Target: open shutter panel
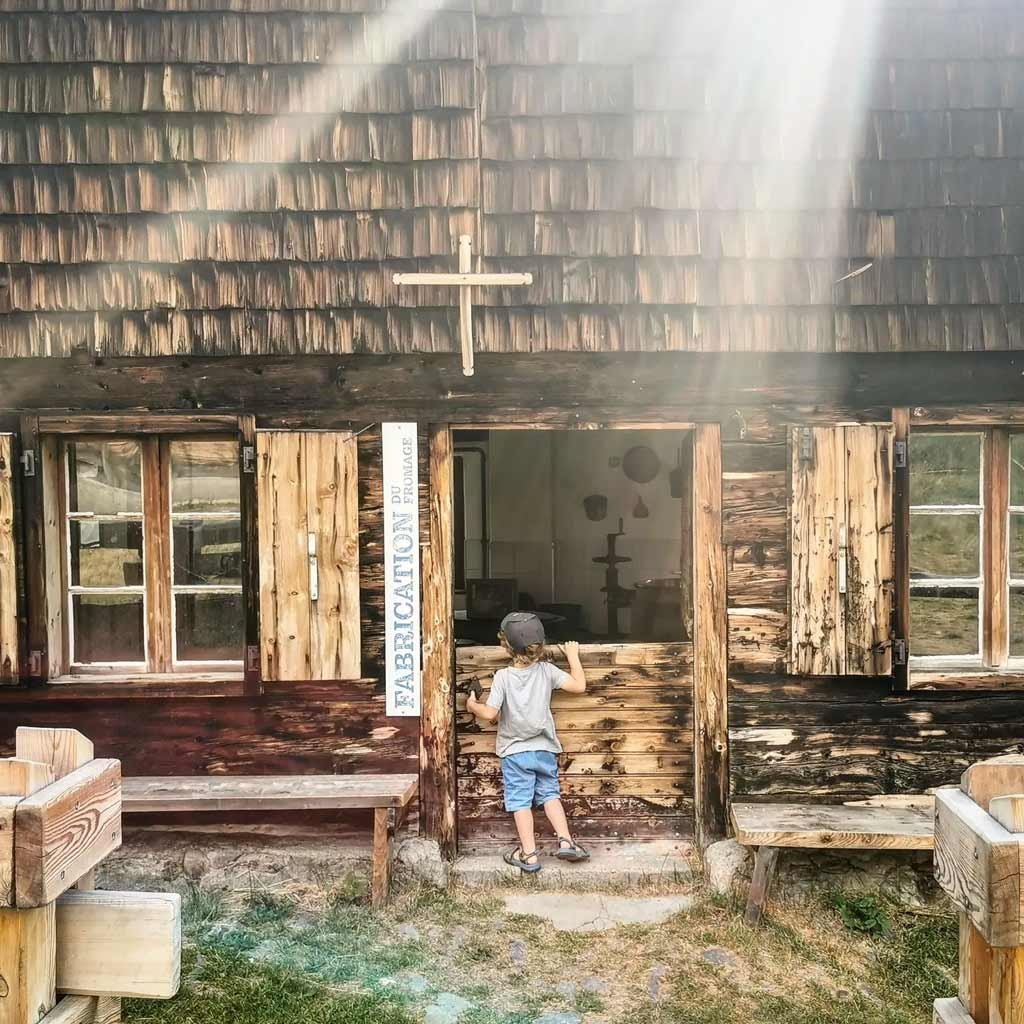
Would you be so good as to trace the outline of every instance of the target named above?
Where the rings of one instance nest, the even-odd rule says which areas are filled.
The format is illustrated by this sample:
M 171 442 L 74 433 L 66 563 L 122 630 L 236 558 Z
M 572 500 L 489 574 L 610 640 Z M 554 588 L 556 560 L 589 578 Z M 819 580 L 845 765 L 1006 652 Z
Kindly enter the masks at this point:
M 271 431 L 257 433 L 260 572 L 261 673 L 265 680 L 355 679 L 361 674 L 360 639 L 357 462 L 357 445 L 352 432 L 301 432 Z
M 0 684 L 17 683 L 19 674 L 18 641 L 17 584 L 15 555 L 16 551 L 14 519 L 14 472 L 13 437 L 9 434 L 0 434 Z
M 891 620 L 893 592 L 892 478 L 893 428 L 892 424 L 794 428 L 791 439 L 791 637 L 790 670 L 797 674 L 884 675 L 891 671 Z
M 853 675 L 888 675 L 892 670 L 892 617 L 894 593 L 893 476 L 894 425 L 845 426 L 846 450 L 847 575 L 845 602 L 845 623 L 846 673 Z

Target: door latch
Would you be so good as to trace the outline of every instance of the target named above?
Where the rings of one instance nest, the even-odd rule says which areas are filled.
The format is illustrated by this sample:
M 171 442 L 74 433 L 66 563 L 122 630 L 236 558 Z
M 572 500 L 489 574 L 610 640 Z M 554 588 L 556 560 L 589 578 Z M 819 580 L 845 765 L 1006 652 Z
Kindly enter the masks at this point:
M 838 572 L 838 585 L 840 594 L 847 594 L 847 527 L 844 523 L 839 529 Z
M 307 536 L 307 544 L 309 579 L 309 592 L 311 601 L 317 601 L 319 594 L 318 563 L 317 556 L 317 539 L 315 533 L 311 532 Z

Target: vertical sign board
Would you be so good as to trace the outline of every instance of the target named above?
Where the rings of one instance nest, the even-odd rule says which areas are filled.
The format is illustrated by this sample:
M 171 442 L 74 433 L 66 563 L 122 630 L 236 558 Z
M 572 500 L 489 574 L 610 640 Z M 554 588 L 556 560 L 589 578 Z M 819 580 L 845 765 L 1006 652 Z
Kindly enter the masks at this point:
M 417 454 L 417 425 L 413 423 L 383 423 L 382 430 L 384 515 L 386 710 L 388 716 L 418 716 L 420 712 L 420 667 L 421 655 L 418 474 Z

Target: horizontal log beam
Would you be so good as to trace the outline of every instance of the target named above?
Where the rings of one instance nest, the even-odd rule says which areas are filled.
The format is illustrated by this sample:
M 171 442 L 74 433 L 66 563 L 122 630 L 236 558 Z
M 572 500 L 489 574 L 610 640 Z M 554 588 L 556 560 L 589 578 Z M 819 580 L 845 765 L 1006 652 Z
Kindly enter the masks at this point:
M 18 908 L 38 907 L 51 903 L 118 846 L 121 841 L 121 781 L 120 762 L 112 759 L 95 759 L 21 801 L 15 808 L 15 901 Z
M 117 1024 L 120 1018 L 120 1003 L 116 1000 L 74 995 L 69 995 L 61 999 L 47 1015 L 40 1020 L 37 1024 Z
M 278 413 L 333 427 L 344 416 L 363 423 L 403 416 L 424 421 L 464 423 L 515 421 L 528 415 L 537 425 L 599 424 L 618 419 L 653 421 L 723 421 L 723 438 L 743 439 L 758 425 L 758 409 L 770 408 L 774 418 L 796 422 L 835 419 L 840 413 L 887 421 L 894 405 L 1020 403 L 1019 383 L 1024 353 L 987 353 L 743 354 L 660 353 L 502 354 L 481 356 L 474 379 L 467 382 L 455 355 L 371 355 L 107 359 L 80 352 L 69 358 L 0 359 L 4 406 L 12 413 L 36 410 L 87 412 L 252 412 L 269 421 Z
M 56 903 L 56 987 L 59 993 L 88 996 L 125 996 L 167 1000 L 177 993 L 180 977 L 181 930 L 181 897 L 175 893 L 154 893 L 90 891 L 65 893 Z

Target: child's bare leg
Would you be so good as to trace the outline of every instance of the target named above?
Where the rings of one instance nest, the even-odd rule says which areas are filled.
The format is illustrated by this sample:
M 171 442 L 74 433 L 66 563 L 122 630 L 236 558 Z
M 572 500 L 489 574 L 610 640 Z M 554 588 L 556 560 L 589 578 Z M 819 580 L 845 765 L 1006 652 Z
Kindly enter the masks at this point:
M 543 809 L 557 836 L 571 839 L 571 834 L 562 803 L 559 798 L 555 798 L 543 804 Z
M 513 812 L 514 819 L 524 860 L 532 864 L 536 855 L 536 841 L 534 823 L 534 818 L 532 810 L 527 808 Z

